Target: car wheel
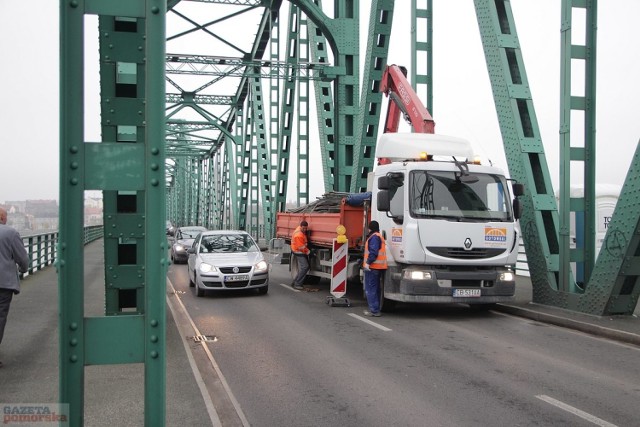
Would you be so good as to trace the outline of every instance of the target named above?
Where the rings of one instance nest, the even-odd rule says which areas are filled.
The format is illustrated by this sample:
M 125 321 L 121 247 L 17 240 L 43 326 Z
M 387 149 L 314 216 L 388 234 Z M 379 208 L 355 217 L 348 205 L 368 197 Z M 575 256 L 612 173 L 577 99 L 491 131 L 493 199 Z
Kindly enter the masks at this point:
M 258 294 L 260 295 L 264 295 L 268 293 L 268 285 L 257 289 Z
M 191 277 L 191 276 L 188 271 L 189 281 L 189 287 L 194 287 L 195 285 L 194 281 Z
M 198 286 L 196 284 L 196 296 L 199 297 L 203 297 L 205 295 L 205 291 Z

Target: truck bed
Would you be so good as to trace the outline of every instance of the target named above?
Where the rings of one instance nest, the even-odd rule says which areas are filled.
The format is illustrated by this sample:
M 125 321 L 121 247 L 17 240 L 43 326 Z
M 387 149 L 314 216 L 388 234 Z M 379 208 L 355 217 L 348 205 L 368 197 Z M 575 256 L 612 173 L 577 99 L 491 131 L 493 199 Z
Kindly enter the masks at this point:
M 314 246 L 323 247 L 331 247 L 337 235 L 336 229 L 340 225 L 345 226 L 349 248 L 363 246 L 363 239 L 366 234 L 366 226 L 369 220 L 369 211 L 367 205 L 361 206 L 351 206 L 346 203 L 346 198 L 341 198 L 332 206 L 328 206 L 325 199 L 321 204 L 323 209 L 319 211 L 314 210 L 314 206 L 299 209 L 295 212 L 284 212 L 276 214 L 276 237 L 285 239 L 289 244 L 294 230 L 304 220 L 308 222 L 309 243 Z

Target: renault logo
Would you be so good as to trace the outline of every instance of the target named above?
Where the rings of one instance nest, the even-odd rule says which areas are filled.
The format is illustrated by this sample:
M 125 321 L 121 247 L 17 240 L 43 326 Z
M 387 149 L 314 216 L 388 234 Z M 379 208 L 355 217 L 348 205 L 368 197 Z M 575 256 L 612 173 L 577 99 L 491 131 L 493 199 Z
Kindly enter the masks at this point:
M 466 238 L 464 242 L 464 246 L 466 250 L 467 250 L 471 249 L 472 245 L 472 242 L 470 238 Z
M 237 267 L 233 267 L 233 273 L 237 273 L 239 272 L 239 268 Z

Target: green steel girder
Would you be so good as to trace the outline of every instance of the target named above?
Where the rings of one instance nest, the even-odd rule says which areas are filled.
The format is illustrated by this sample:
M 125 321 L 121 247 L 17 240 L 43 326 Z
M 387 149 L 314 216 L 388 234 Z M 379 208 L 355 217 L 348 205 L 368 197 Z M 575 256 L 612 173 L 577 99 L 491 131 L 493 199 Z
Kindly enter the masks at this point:
M 60 78 L 61 118 L 60 135 L 61 203 L 58 260 L 60 319 L 59 401 L 69 403 L 69 426 L 84 425 L 84 366 L 99 364 L 144 363 L 145 426 L 163 426 L 165 422 L 165 289 L 167 249 L 164 233 L 165 204 L 164 109 L 165 89 L 163 76 L 165 48 L 165 3 L 159 0 L 125 2 L 60 2 L 61 66 Z M 85 190 L 103 190 L 105 205 L 105 316 L 84 317 L 84 276 L 82 239 L 84 222 L 82 211 Z M 83 142 L 84 108 L 84 15 L 98 15 L 100 30 L 100 72 L 102 119 L 102 140 L 98 145 Z M 123 308 L 135 308 L 134 312 L 124 312 Z
M 521 223 L 529 268 L 533 286 L 533 301 L 596 315 L 633 314 L 639 295 L 640 259 L 637 255 L 640 241 L 638 235 L 640 212 L 637 200 L 637 182 L 640 170 L 637 150 L 605 238 L 605 243 L 591 274 L 595 237 L 595 59 L 596 1 L 563 2 L 562 84 L 561 157 L 561 221 L 558 213 L 521 54 L 509 1 L 476 0 L 475 4 L 511 177 L 527 184 L 527 194 L 523 199 L 525 207 Z M 569 251 L 569 212 L 585 211 L 586 226 L 583 233 L 589 236 L 583 248 Z M 570 147 L 570 114 L 573 109 L 585 110 L 585 139 L 583 148 Z M 571 41 L 571 19 L 573 6 L 586 9 L 586 34 L 584 47 L 573 45 Z M 583 98 L 571 95 L 571 59 L 585 59 L 585 88 Z M 573 160 L 584 162 L 584 198 L 570 197 L 570 164 Z M 584 266 L 584 280 L 588 279 L 587 287 L 576 285 L 569 264 L 579 260 Z
M 580 295 L 578 303 L 572 309 L 593 314 L 608 315 L 632 315 L 637 305 L 640 292 L 639 278 L 640 274 L 640 203 L 639 193 L 640 163 L 640 143 L 639 141 L 628 172 L 599 254 L 584 295 Z
M 318 131 L 322 165 L 325 192 L 330 191 L 333 187 L 334 178 L 337 172 L 334 153 L 336 145 L 336 139 L 334 121 L 335 116 L 332 83 L 326 80 L 314 80 L 313 85 L 315 94 L 316 112 L 318 123 Z M 310 41 L 310 55 L 316 62 L 323 63 L 328 63 L 329 60 L 326 39 L 311 20 L 308 23 L 308 29 Z M 313 0 L 318 7 L 321 7 L 321 0 Z
M 284 212 L 286 207 L 289 177 L 290 158 L 292 145 L 293 129 L 296 103 L 297 85 L 295 78 L 290 78 L 283 81 L 282 97 L 280 101 L 280 120 L 277 137 L 278 137 L 277 156 L 276 160 L 277 172 L 276 181 L 274 187 L 274 212 Z M 301 53 L 299 42 L 302 30 L 299 26 L 302 14 L 298 8 L 292 5 L 290 8 L 287 31 L 288 36 L 286 48 L 287 56 L 287 63 L 294 64 Z M 300 191 L 295 199 L 300 203 Z M 308 183 L 305 191 L 308 193 Z M 303 171 L 308 175 L 308 170 Z M 293 71 L 290 76 L 293 77 Z M 300 169 L 297 169 L 299 175 Z
M 572 261 L 576 261 L 576 281 L 579 287 L 583 288 L 589 280 L 596 259 L 596 197 L 595 193 L 596 183 L 595 169 L 596 163 L 596 134 L 595 129 L 596 95 L 596 33 L 597 23 L 595 2 L 563 0 L 562 5 L 561 80 L 560 161 L 560 186 L 559 193 L 560 231 L 559 235 L 560 255 L 560 265 L 568 265 Z M 584 45 L 575 45 L 571 39 L 580 40 L 574 36 L 573 21 L 573 9 L 585 9 L 586 15 Z M 584 138 L 581 146 L 571 146 L 571 136 L 572 120 L 578 120 L 579 116 L 570 114 L 575 110 L 582 110 Z M 572 75 L 582 68 L 572 66 L 574 61 L 584 61 L 584 94 L 576 97 L 572 93 Z M 583 194 L 580 198 L 571 194 L 571 170 L 582 166 L 583 182 Z M 582 214 L 583 221 L 575 221 L 576 235 L 584 237 L 576 240 L 576 249 L 570 249 L 571 211 L 576 212 L 575 218 Z M 567 268 L 560 271 L 560 288 L 565 289 L 575 286 Z
M 532 99 L 509 1 L 475 0 L 475 6 L 501 132 L 509 170 L 511 177 L 527 185 L 525 196 L 521 197 L 524 207 L 524 212 L 520 221 L 534 291 L 533 299 L 537 302 L 547 302 L 552 290 L 558 291 L 558 241 L 557 237 L 558 217 L 552 186 Z M 563 293 L 553 292 L 561 298 L 569 293 Z
M 351 187 L 352 178 L 354 174 L 354 159 L 360 150 L 359 140 L 356 136 L 356 120 L 360 111 L 359 88 L 359 0 L 334 0 L 334 18 L 330 19 L 322 11 L 318 1 L 290 0 L 291 3 L 299 7 L 313 24 L 320 29 L 333 49 L 334 56 L 336 63 L 332 69 L 326 68 L 325 74 L 331 78 L 335 72 L 335 96 L 333 100 L 334 116 L 328 119 L 333 121 L 334 134 L 340 136 L 339 140 L 328 144 L 325 148 L 331 150 L 329 156 L 335 165 L 330 176 L 333 178 L 332 187 L 334 191 L 348 192 Z
M 167 75 L 198 75 L 224 77 L 276 78 L 287 80 L 291 79 L 292 75 L 298 80 L 311 80 L 325 78 L 325 64 L 301 60 L 295 63 L 276 61 L 269 59 L 248 59 L 201 55 L 190 55 L 168 54 L 166 71 Z
M 363 192 L 367 190 L 367 179 L 369 174 L 373 169 L 380 122 L 380 113 L 382 109 L 382 94 L 379 89 L 383 71 L 388 63 L 388 57 L 395 0 L 373 0 L 371 6 L 367 50 L 364 64 L 362 92 L 361 96 L 362 104 L 358 118 L 359 142 L 355 145 L 361 148 L 355 152 L 354 167 L 354 175 L 350 190 L 352 192 Z
M 433 0 L 427 0 L 424 8 L 420 7 L 417 0 L 412 0 L 411 11 L 411 20 L 412 24 L 411 39 L 411 62 L 410 81 L 416 93 L 420 99 L 424 100 L 425 106 L 432 116 L 434 115 L 433 106 L 433 41 Z M 420 53 L 422 53 L 427 63 L 423 63 L 418 59 L 421 57 Z
M 225 105 L 230 106 L 234 105 L 232 96 L 195 94 L 194 92 L 185 92 L 181 93 L 167 93 L 166 98 L 166 104 L 179 104 L 183 102 L 191 102 L 202 105 Z
M 247 218 L 249 214 L 248 210 L 249 202 L 251 174 L 252 171 L 250 162 L 251 158 L 252 142 L 251 134 L 253 117 L 251 108 L 245 108 L 241 130 L 242 144 L 237 144 L 236 164 L 239 166 L 237 194 L 237 204 L 234 206 L 239 206 L 236 223 L 241 230 L 249 230 Z
M 271 72 L 268 79 L 269 91 L 268 102 L 269 108 L 268 113 L 269 129 L 268 127 L 269 150 L 269 163 L 271 184 L 272 212 L 277 212 L 280 176 L 278 168 L 280 164 L 278 160 L 281 146 L 280 121 L 282 115 L 280 109 L 280 79 Z M 268 58 L 270 62 L 276 64 L 280 62 L 279 60 L 281 45 L 281 32 L 280 19 L 272 20 L 269 26 L 271 30 L 270 34 Z
M 273 213 L 271 189 L 271 176 L 270 157 L 264 109 L 264 99 L 261 81 L 258 77 L 250 79 L 251 85 L 251 101 L 253 124 L 252 132 L 254 144 L 256 145 L 257 157 L 251 156 L 251 158 L 256 159 L 257 173 L 259 189 L 262 212 L 262 216 L 267 234 L 271 236 L 275 216 Z M 255 224 L 259 223 L 257 217 Z M 256 197 L 250 200 L 256 200 Z

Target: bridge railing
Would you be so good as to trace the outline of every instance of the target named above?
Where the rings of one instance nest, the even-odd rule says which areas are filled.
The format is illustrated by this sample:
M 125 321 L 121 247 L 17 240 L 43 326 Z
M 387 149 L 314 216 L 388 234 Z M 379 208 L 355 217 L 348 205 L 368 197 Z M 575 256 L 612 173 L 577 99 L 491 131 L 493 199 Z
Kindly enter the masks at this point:
M 30 275 L 54 263 L 57 255 L 57 244 L 59 235 L 57 231 L 56 232 L 44 233 L 26 236 L 22 238 L 24 246 L 27 251 L 30 260 L 29 265 L 29 270 L 20 276 L 23 277 Z M 84 245 L 103 237 L 103 225 L 97 225 L 95 226 L 87 226 L 84 230 Z

